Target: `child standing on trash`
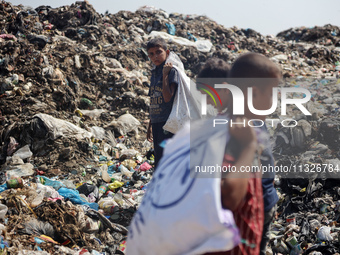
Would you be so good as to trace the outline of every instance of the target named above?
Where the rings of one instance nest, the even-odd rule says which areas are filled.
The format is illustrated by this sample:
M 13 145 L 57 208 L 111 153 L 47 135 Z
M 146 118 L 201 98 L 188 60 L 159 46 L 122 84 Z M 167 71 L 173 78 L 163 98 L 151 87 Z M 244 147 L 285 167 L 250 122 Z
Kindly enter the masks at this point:
M 173 134 L 163 129 L 164 126 L 171 112 L 174 99 L 178 84 L 178 71 L 174 68 L 173 68 L 171 63 L 165 63 L 168 56 L 169 56 L 170 52 L 167 48 L 166 42 L 161 38 L 156 38 L 149 41 L 147 45 L 147 52 L 151 62 L 156 66 L 152 71 L 152 73 L 149 94 L 150 98 L 150 120 L 147 132 L 147 140 L 151 142 L 153 141 L 154 147 L 155 165 L 155 169 L 163 153 L 163 149 L 160 145 L 163 140 L 171 138 Z
M 231 251 L 220 253 L 209 253 L 209 255 L 230 254 L 261 254 L 265 250 L 266 240 L 263 247 L 263 239 L 262 235 L 266 235 L 269 230 L 269 224 L 265 224 L 271 221 L 273 214 L 271 209 L 271 215 L 267 212 L 266 218 L 264 212 L 269 207 L 273 207 L 276 203 L 274 195 L 276 194 L 274 186 L 267 185 L 267 182 L 263 183 L 261 176 L 256 176 L 252 176 L 248 181 L 248 187 L 247 194 L 244 201 L 233 211 L 236 224 L 239 228 L 241 236 L 241 243 Z M 236 60 L 230 72 L 230 83 L 241 88 L 245 97 L 245 102 L 247 102 L 247 87 L 257 84 L 253 88 L 253 104 L 255 109 L 260 110 L 266 110 L 270 108 L 272 104 L 272 87 L 277 86 L 281 75 L 280 70 L 276 67 L 274 63 L 262 55 L 253 53 L 249 53 L 242 56 Z M 268 146 L 266 145 L 259 158 L 261 164 L 273 165 L 273 158 Z M 245 103 L 245 116 L 251 119 L 256 119 L 264 121 L 266 116 L 257 116 L 251 113 Z M 232 164 L 232 157 L 226 153 L 224 164 Z M 267 131 L 264 125 L 260 128 L 265 132 Z M 268 197 L 272 197 L 273 201 L 268 201 Z M 232 107 L 227 111 L 232 112 Z M 271 190 L 274 189 L 275 194 Z M 264 229 L 266 233 L 262 233 Z
M 276 204 L 278 200 L 278 196 L 274 184 L 275 172 L 268 172 L 263 175 L 262 182 L 263 195 L 264 209 L 264 218 L 263 231 L 262 238 L 260 246 L 260 255 L 265 255 L 267 245 L 269 241 L 270 227 L 272 221 L 274 217 L 276 210 Z M 220 77 L 217 70 L 227 65 L 224 61 L 216 58 L 212 58 L 207 61 L 204 67 L 197 77 L 197 83 L 200 87 L 200 80 L 203 83 L 208 83 L 211 85 L 221 83 L 215 79 L 213 79 L 209 82 L 209 78 L 213 77 L 217 78 Z M 271 149 L 269 144 L 263 151 L 260 158 L 261 160 L 261 165 L 266 166 L 274 166 L 274 160 Z M 229 89 L 216 89 L 223 103 L 227 105 L 227 99 L 229 95 Z M 221 113 L 226 110 L 226 105 L 217 104 L 218 112 Z M 211 98 L 212 97 L 207 97 L 207 103 L 213 105 L 214 103 Z M 264 132 L 268 132 L 266 125 L 264 124 L 261 128 Z M 224 68 L 229 72 L 230 70 L 228 68 Z

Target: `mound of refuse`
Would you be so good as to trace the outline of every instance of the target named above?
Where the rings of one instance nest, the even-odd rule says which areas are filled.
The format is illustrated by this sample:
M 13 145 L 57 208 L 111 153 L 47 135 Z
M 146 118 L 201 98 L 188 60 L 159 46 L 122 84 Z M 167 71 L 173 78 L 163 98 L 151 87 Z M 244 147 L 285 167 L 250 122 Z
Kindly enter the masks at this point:
M 231 64 L 239 55 L 248 52 L 256 52 L 266 55 L 281 67 L 288 86 L 309 89 L 313 99 L 306 105 L 312 116 L 304 116 L 292 106 L 288 106 L 289 116 L 298 123 L 296 127 L 288 127 L 278 124 L 268 128 L 273 137 L 273 147 L 277 166 L 294 166 L 299 172 L 292 178 L 279 173 L 275 182 L 280 196 L 277 216 L 267 253 L 278 252 L 284 254 L 334 254 L 338 252 L 340 189 L 337 183 L 339 164 L 340 119 L 339 115 L 340 91 L 339 71 L 340 67 L 339 27 L 329 25 L 311 28 L 292 28 L 273 36 L 264 36 L 251 29 L 227 28 L 204 16 L 171 13 L 149 6 L 142 7 L 135 12 L 121 11 L 115 14 L 100 14 L 86 1 L 78 1 L 71 5 L 54 8 L 47 6 L 34 8 L 2 1 L 0 5 L 1 26 L 0 43 L 0 181 L 0 211 L 1 251 L 13 254 L 124 254 L 128 226 L 146 190 L 153 171 L 153 152 L 150 143 L 145 139 L 149 116 L 149 81 L 152 67 L 145 48 L 149 38 L 162 37 L 167 41 L 170 50 L 179 56 L 189 77 L 194 79 L 204 62 L 211 57 L 220 57 Z M 301 166 L 315 169 L 315 174 L 308 175 L 300 174 Z M 278 118 L 279 109 L 271 117 Z M 318 172 L 319 166 L 328 171 Z

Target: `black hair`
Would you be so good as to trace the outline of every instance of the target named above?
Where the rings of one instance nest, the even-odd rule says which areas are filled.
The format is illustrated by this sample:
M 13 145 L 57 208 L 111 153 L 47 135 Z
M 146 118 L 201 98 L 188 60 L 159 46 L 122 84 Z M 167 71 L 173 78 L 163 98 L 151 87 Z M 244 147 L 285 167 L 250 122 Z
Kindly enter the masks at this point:
M 147 44 L 147 48 L 146 46 L 147 51 L 151 48 L 156 47 L 160 47 L 164 49 L 165 51 L 167 50 L 167 46 L 166 42 L 163 38 L 159 37 L 151 39 Z
M 229 74 L 230 69 L 230 65 L 225 62 L 224 60 L 217 58 L 212 58 L 208 59 L 200 71 L 197 77 L 198 78 L 227 78 Z

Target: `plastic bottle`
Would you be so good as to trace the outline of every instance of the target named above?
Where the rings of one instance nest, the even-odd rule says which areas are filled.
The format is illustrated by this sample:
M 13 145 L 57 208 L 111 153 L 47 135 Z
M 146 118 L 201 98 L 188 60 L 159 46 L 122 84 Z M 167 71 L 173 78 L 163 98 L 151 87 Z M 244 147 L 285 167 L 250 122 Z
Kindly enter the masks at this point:
M 108 185 L 107 184 L 103 184 L 99 186 L 99 191 L 98 189 L 99 195 L 98 197 L 100 198 L 106 193 L 108 189 Z

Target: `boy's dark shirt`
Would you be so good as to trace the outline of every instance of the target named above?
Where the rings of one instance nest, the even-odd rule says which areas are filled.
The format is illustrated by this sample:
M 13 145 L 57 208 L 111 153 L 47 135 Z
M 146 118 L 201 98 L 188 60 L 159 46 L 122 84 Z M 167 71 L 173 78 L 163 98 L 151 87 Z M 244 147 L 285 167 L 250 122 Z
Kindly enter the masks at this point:
M 149 93 L 150 99 L 150 115 L 151 123 L 166 122 L 171 112 L 173 103 L 177 89 L 177 85 L 173 96 L 169 102 L 165 103 L 162 92 L 163 84 L 163 69 L 165 62 L 152 70 L 152 73 Z M 179 77 L 178 72 L 175 68 L 172 68 L 168 76 L 169 81 L 169 85 L 174 84 L 178 85 L 178 81 Z

